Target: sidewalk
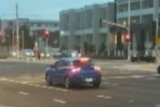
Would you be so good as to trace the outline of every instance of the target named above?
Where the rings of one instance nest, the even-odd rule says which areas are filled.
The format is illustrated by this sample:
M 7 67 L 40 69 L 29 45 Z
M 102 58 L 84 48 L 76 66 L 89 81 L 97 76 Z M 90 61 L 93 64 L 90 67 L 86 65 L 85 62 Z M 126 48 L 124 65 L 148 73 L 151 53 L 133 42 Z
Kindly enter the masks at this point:
M 122 70 L 135 71 L 148 71 L 155 72 L 156 70 L 156 64 L 143 64 L 137 65 L 139 64 L 133 65 L 129 64 L 131 65 L 116 66 L 113 66 L 113 69 Z

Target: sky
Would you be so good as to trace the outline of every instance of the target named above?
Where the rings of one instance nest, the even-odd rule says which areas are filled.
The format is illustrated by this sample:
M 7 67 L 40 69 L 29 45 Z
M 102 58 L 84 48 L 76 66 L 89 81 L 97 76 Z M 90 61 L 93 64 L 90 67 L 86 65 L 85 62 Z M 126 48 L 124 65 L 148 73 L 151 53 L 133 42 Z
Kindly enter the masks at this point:
M 15 18 L 15 6 L 16 2 L 18 3 L 19 11 L 19 17 L 24 18 L 36 19 L 53 20 L 59 20 L 59 12 L 63 10 L 70 9 L 74 9 L 82 7 L 86 5 L 96 4 L 100 4 L 109 2 L 114 0 L 0 0 L 0 19 L 10 19 Z

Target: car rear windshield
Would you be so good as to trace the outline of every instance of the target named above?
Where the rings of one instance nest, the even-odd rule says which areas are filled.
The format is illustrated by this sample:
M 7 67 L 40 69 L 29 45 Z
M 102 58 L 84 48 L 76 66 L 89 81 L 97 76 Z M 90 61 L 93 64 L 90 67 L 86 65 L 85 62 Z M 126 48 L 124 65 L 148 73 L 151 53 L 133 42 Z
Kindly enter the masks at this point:
M 75 60 L 74 62 L 73 60 L 73 65 L 77 67 L 82 67 L 89 66 L 93 66 L 95 63 L 91 60 L 81 61 L 83 60 Z

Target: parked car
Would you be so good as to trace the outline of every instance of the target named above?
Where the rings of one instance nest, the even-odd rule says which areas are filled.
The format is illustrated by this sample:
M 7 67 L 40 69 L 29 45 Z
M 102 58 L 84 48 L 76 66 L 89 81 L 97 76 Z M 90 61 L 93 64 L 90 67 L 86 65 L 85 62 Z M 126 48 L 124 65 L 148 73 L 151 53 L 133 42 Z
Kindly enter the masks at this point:
M 78 51 L 74 50 L 65 50 L 61 52 L 63 58 L 64 57 L 80 57 L 81 55 Z
M 156 57 L 151 55 L 147 55 L 139 54 L 132 54 L 130 58 L 131 62 L 136 62 L 140 61 L 147 62 L 155 62 L 156 61 Z
M 21 59 L 34 58 L 34 51 L 31 49 L 24 49 L 19 52 L 19 56 Z

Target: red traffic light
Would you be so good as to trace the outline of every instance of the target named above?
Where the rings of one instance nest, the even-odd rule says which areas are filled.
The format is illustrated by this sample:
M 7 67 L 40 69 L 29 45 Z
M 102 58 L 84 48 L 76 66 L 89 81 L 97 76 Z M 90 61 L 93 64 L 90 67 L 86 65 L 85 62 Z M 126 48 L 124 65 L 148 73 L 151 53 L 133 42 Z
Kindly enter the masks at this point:
M 49 34 L 49 31 L 47 30 L 43 30 L 42 34 L 43 38 L 48 38 Z
M 130 35 L 128 33 L 125 37 L 125 41 L 128 42 L 130 42 Z

